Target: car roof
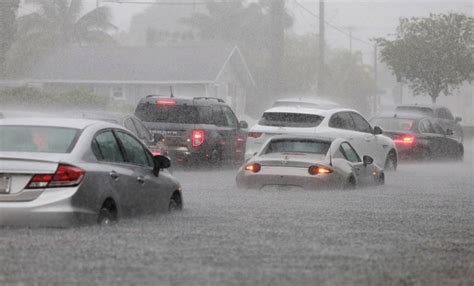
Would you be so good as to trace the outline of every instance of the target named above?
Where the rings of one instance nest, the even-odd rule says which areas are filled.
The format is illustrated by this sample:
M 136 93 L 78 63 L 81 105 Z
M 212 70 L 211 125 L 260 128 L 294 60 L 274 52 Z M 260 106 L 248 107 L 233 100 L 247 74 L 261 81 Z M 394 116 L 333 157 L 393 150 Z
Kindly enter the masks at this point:
M 300 104 L 303 106 L 312 106 L 319 107 L 322 109 L 327 109 L 331 108 L 340 107 L 338 103 L 331 101 L 327 99 L 320 98 L 302 97 L 294 97 L 290 98 L 285 98 L 274 101 L 276 102 L 272 105 L 275 107 L 277 106 L 281 106 L 284 104 L 292 104 L 296 105 Z
M 167 99 L 176 101 L 179 104 L 201 105 L 208 105 L 212 103 L 214 105 L 226 105 L 224 101 L 224 100 L 221 99 L 216 97 L 198 97 L 180 96 L 176 96 L 170 97 L 172 96 L 154 95 L 149 95 L 144 98 L 141 101 L 149 102 L 153 102 L 159 99 Z
M 408 119 L 419 120 L 425 118 L 430 118 L 430 117 L 418 112 L 385 112 L 374 116 L 372 119 L 379 118 L 383 118 L 387 119 L 391 118 L 396 119 L 396 118 L 401 119 Z
M 0 125 L 9 125 L 32 126 L 37 126 L 60 127 L 80 129 L 84 129 L 92 125 L 101 125 L 113 127 L 117 127 L 118 125 L 102 121 L 91 120 L 85 119 L 76 119 L 56 117 L 30 117 L 26 118 L 10 118 L 0 119 Z
M 123 113 L 115 112 L 107 112 L 91 111 L 93 112 L 87 111 L 89 112 L 78 112 L 77 114 L 78 118 L 88 119 L 95 120 L 106 120 L 108 119 L 118 121 L 122 120 L 129 117 L 136 117 L 132 114 Z
M 293 113 L 308 114 L 324 116 L 325 117 L 333 114 L 337 112 L 346 111 L 354 112 L 358 113 L 356 110 L 343 108 L 331 108 L 327 109 L 313 108 L 308 107 L 288 106 L 277 106 L 266 110 L 265 113 Z
M 395 107 L 398 108 L 419 108 L 435 110 L 435 109 L 442 108 L 442 106 L 435 105 L 421 104 L 406 104 L 404 105 L 399 105 Z

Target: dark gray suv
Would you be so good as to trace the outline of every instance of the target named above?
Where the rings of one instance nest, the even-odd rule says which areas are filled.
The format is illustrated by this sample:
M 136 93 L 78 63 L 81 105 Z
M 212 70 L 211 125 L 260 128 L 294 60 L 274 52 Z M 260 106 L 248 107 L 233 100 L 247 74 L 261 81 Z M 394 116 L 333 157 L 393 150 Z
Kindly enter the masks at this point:
M 150 95 L 141 100 L 136 107 L 135 115 L 139 118 L 152 133 L 163 135 L 165 144 L 168 151 L 168 155 L 177 162 L 184 163 L 188 162 L 193 163 L 207 162 L 212 164 L 226 161 L 243 162 L 245 153 L 246 129 L 249 125 L 244 121 L 239 122 L 231 108 L 220 99 L 205 97 L 169 97 Z

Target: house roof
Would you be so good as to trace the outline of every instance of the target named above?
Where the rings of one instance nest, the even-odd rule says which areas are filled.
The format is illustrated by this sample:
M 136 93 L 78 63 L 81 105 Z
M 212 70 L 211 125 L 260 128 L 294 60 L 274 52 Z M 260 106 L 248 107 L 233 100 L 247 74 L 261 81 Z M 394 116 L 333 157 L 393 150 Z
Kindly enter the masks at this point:
M 230 58 L 237 56 L 253 85 L 253 79 L 241 54 L 237 47 L 223 44 L 196 44 L 184 46 L 125 47 L 115 46 L 99 46 L 73 47 L 57 51 L 44 59 L 32 70 L 28 77 L 31 80 L 50 82 L 123 82 L 178 83 L 182 82 L 195 83 L 213 82 L 218 79 L 222 71 L 229 62 Z

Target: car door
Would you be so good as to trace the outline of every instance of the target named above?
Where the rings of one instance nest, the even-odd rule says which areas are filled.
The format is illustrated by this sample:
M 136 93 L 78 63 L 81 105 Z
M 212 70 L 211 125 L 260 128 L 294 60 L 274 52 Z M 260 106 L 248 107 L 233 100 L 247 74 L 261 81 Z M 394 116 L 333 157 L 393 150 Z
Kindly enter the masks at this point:
M 123 131 L 117 130 L 115 132 L 125 154 L 125 160 L 132 171 L 131 179 L 133 187 L 129 189 L 130 195 L 134 197 L 133 213 L 148 213 L 156 211 L 161 202 L 159 187 L 159 181 L 162 179 L 153 174 L 153 159 L 146 148 L 138 139 Z
M 343 138 L 350 142 L 353 147 L 360 153 L 368 154 L 368 149 L 366 145 L 364 140 L 365 134 L 357 131 L 355 125 L 354 121 L 349 112 L 343 111 L 334 114 L 330 119 L 329 123 L 329 127 L 333 128 L 331 135 L 338 137 Z
M 348 142 L 342 142 L 340 146 L 340 151 L 343 155 L 346 160 L 350 162 L 354 174 L 359 185 L 360 184 L 367 184 L 370 177 L 371 169 L 364 165 L 359 155 L 355 150 L 352 145 Z
M 447 136 L 441 125 L 438 121 L 434 120 L 430 120 L 430 122 L 433 128 L 435 133 L 439 136 L 439 148 L 438 152 L 441 157 L 447 157 L 454 156 L 456 153 L 458 149 L 458 142 L 453 138 L 449 136 Z
M 134 181 L 130 179 L 133 172 L 125 162 L 125 157 L 112 130 L 109 129 L 100 131 L 96 134 L 92 142 L 92 150 L 100 165 L 100 176 L 103 184 L 111 186 L 117 197 L 116 199 L 121 215 L 130 215 L 133 209 L 135 198 L 130 194 L 129 190 L 135 187 Z
M 417 136 L 417 141 L 424 140 L 424 144 L 428 150 L 427 151 L 430 156 L 434 157 L 438 157 L 443 153 L 444 135 L 437 133 L 434 128 L 431 122 L 428 118 L 420 120 L 418 128 L 421 134 Z
M 220 105 L 213 105 L 212 108 L 212 118 L 216 128 L 218 134 L 217 139 L 217 144 L 222 152 L 222 155 L 226 158 L 233 158 L 235 154 L 234 154 L 238 136 L 238 121 L 236 117 L 230 108 L 226 106 Z
M 381 143 L 376 135 L 373 134 L 373 129 L 365 118 L 359 114 L 354 112 L 350 112 L 351 117 L 353 118 L 356 131 L 359 132 L 362 140 L 357 143 L 362 142 L 363 145 L 359 152 L 363 155 L 368 155 L 372 157 L 376 162 L 385 161 L 387 155 L 388 149 L 384 149 L 384 144 Z

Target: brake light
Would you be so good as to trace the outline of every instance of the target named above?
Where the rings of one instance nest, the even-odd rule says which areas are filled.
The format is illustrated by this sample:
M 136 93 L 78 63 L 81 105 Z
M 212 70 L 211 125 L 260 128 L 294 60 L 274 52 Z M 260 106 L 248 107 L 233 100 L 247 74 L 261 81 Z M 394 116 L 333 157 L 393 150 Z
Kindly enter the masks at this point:
M 308 168 L 308 173 L 311 175 L 316 175 L 329 174 L 333 172 L 333 170 L 329 168 L 321 166 L 312 166 Z
M 176 105 L 176 101 L 175 100 L 165 99 L 158 99 L 157 101 L 156 99 L 156 104 L 161 105 Z
M 43 188 L 56 187 L 66 187 L 75 186 L 79 185 L 83 178 L 85 174 L 84 170 L 73 166 L 60 164 L 54 174 L 38 174 L 33 176 L 26 188 L 27 189 Z
M 415 141 L 415 137 L 413 135 L 407 134 L 393 140 L 396 144 L 413 144 Z
M 262 133 L 260 132 L 249 132 L 248 135 L 248 137 L 254 138 L 258 138 L 262 136 Z
M 257 163 L 250 163 L 252 164 L 247 164 L 245 167 L 245 171 L 256 173 L 258 173 L 261 169 L 261 165 Z
M 192 145 L 193 147 L 197 147 L 201 146 L 204 142 L 205 138 L 205 135 L 204 130 L 200 130 L 196 129 L 197 130 L 193 130 L 192 135 Z

